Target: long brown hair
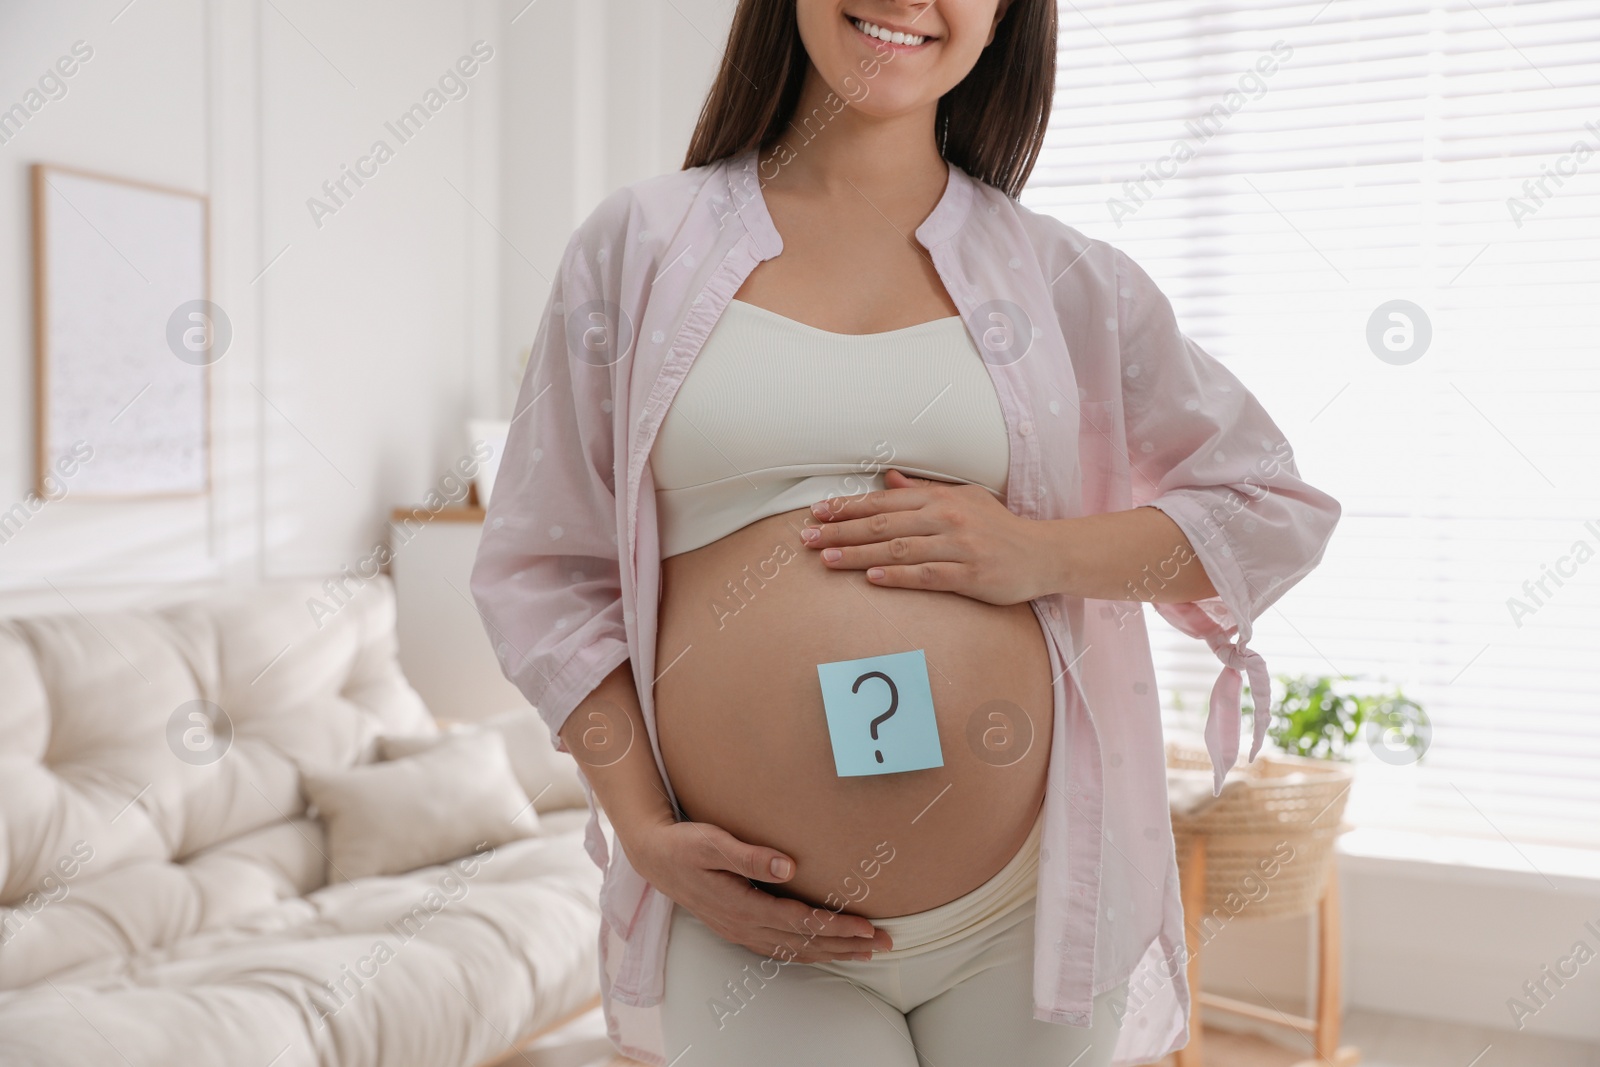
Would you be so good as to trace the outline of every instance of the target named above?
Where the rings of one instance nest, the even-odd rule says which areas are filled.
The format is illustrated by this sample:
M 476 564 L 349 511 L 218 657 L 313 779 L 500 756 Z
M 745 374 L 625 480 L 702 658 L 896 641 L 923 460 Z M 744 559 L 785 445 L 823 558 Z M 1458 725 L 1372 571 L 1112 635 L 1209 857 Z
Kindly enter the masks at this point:
M 938 100 L 935 129 L 939 151 L 948 162 L 1017 199 L 1041 151 L 1054 92 L 1058 0 L 1010 0 L 990 42 L 967 77 Z M 809 62 L 798 28 L 795 0 L 738 0 L 720 69 L 700 113 L 682 168 L 702 166 L 753 148 L 766 149 L 792 122 Z

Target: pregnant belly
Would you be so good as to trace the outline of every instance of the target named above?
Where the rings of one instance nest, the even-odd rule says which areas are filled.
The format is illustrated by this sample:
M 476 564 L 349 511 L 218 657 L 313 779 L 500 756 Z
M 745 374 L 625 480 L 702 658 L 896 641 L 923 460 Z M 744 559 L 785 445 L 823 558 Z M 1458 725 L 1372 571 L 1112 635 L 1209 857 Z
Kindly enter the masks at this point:
M 805 508 L 757 521 L 709 545 L 664 560 L 654 695 L 657 730 L 666 770 L 687 818 L 720 826 L 742 840 L 779 849 L 796 859 L 796 875 L 781 885 L 761 883 L 771 892 L 876 918 L 927 910 L 967 893 L 994 875 L 1020 848 L 1042 803 L 1051 736 L 1052 682 L 1045 635 L 1029 603 L 998 607 L 953 593 L 872 586 L 861 571 L 832 571 L 799 538 L 799 530 L 816 522 Z M 836 770 L 816 665 L 914 650 L 924 651 L 943 763 L 935 768 L 842 778 Z

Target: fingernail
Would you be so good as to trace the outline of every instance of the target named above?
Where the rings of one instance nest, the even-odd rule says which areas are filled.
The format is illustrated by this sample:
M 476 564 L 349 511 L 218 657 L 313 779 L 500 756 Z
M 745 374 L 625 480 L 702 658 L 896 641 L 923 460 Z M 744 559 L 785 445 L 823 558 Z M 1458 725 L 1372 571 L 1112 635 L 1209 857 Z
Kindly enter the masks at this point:
M 817 540 L 820 536 L 820 530 L 814 527 L 809 527 L 802 529 L 801 534 L 802 540 L 809 543 Z
M 884 576 L 884 572 L 883 568 L 874 567 L 868 569 L 867 576 L 872 579 L 882 579 Z
M 773 875 L 779 878 L 788 878 L 792 872 L 792 864 L 787 858 L 773 858 L 770 863 L 770 869 Z
M 823 549 L 822 557 L 829 562 L 837 562 L 842 556 L 842 550 L 835 548 Z
M 828 509 L 826 500 L 815 502 L 811 507 L 813 514 L 820 517 L 826 516 Z

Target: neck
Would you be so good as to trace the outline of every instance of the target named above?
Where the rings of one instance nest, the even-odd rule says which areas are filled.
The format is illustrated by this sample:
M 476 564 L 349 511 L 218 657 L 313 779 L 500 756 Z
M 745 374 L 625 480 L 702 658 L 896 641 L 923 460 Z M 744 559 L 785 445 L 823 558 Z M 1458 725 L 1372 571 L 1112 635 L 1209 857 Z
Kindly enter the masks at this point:
M 788 131 L 760 155 L 762 185 L 785 191 L 800 190 L 827 198 L 854 198 L 865 196 L 875 203 L 925 201 L 930 210 L 943 191 L 949 171 L 935 141 L 936 101 L 914 111 L 888 116 L 872 116 L 839 99 L 810 65 Z

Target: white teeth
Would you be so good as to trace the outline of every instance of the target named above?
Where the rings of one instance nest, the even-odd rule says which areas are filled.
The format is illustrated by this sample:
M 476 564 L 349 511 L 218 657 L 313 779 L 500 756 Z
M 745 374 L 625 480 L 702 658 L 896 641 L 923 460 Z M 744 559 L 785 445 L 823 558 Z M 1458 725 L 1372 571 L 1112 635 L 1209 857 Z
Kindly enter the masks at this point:
M 911 35 L 896 31 L 890 31 L 864 20 L 852 18 L 852 23 L 864 33 L 890 43 L 915 46 L 920 45 L 927 40 L 927 36 Z

